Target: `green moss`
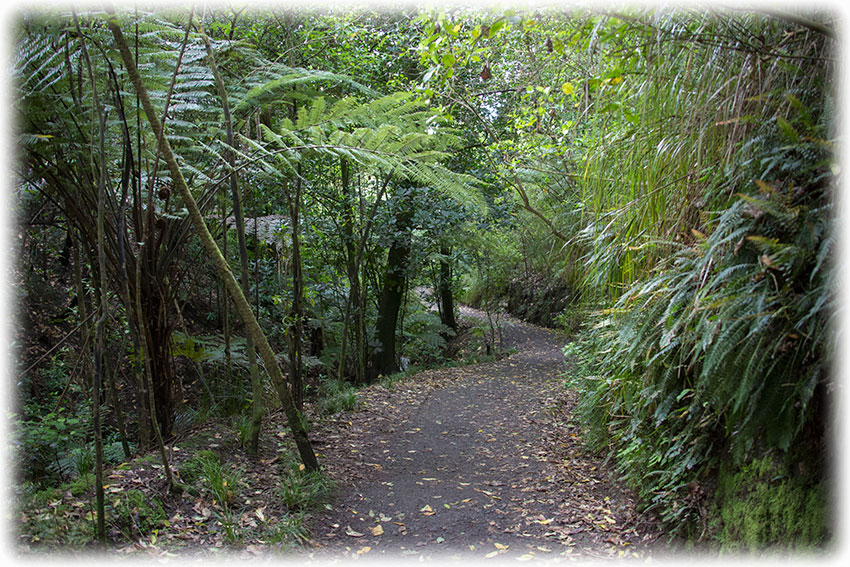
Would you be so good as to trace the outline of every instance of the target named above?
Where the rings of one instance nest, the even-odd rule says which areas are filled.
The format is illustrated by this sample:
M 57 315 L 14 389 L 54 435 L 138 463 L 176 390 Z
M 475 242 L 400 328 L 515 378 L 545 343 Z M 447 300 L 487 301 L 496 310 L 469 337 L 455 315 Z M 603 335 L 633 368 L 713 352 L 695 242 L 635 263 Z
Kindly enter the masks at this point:
M 32 495 L 31 500 L 26 504 L 33 507 L 40 507 L 48 505 L 48 503 L 61 500 L 62 496 L 62 491 L 58 488 L 47 488 L 39 491 Z
M 811 551 L 826 544 L 829 536 L 829 520 L 827 492 L 823 482 L 813 483 L 808 479 L 789 475 L 782 465 L 770 457 L 754 460 L 737 471 L 725 466 L 719 473 L 717 489 L 712 507 L 710 526 L 723 552 L 753 552 L 766 550 L 786 552 L 793 551 Z
M 88 473 L 79 477 L 69 484 L 68 488 L 72 496 L 79 497 L 89 492 L 95 485 L 95 473 Z
M 20 530 L 21 541 L 47 549 L 60 549 L 78 548 L 87 545 L 93 538 L 92 523 L 83 513 L 66 498 L 70 483 L 61 487 L 42 490 L 32 495 L 23 506 Z

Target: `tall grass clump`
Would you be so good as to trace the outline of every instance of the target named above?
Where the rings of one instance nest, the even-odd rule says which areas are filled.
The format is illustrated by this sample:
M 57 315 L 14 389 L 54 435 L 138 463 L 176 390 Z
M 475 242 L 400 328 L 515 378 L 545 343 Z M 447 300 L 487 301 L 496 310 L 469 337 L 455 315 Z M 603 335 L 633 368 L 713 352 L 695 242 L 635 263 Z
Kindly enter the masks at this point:
M 570 351 L 577 355 L 580 370 L 574 383 L 584 392 L 580 409 L 588 424 L 588 439 L 611 454 L 624 477 L 636 488 L 645 506 L 659 515 L 673 534 L 738 550 L 730 511 L 741 494 L 732 486 L 752 462 L 769 462 L 777 472 L 768 481 L 797 491 L 787 501 L 807 501 L 787 523 L 809 526 L 799 547 L 823 544 L 827 539 L 829 398 L 834 385 L 830 367 L 834 348 L 833 191 L 837 176 L 829 36 L 813 26 L 761 16 L 680 14 L 647 15 L 628 30 L 631 38 L 644 36 L 643 46 L 618 63 L 639 79 L 618 81 L 616 92 L 602 93 L 621 115 L 599 118 L 596 143 L 586 160 L 585 200 L 588 283 L 600 306 Z M 794 532 L 767 531 L 746 546 L 796 548 Z M 613 185 L 595 181 L 616 166 L 620 178 Z

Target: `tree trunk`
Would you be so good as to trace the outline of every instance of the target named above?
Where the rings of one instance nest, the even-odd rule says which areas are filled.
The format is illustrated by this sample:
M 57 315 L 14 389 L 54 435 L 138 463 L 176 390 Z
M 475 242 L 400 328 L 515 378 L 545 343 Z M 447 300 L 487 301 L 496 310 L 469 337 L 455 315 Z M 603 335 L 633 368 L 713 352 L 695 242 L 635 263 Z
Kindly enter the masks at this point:
M 96 477 L 95 484 L 97 519 L 96 530 L 97 538 L 100 544 L 105 544 L 106 539 L 103 480 L 103 447 L 102 428 L 100 412 L 102 387 L 106 371 L 104 363 L 105 359 L 105 331 L 108 315 L 106 261 L 104 237 L 105 183 L 105 165 L 104 132 L 106 125 L 106 117 L 98 107 L 100 126 L 100 142 L 99 146 L 101 175 L 98 185 L 97 226 L 97 246 L 99 282 L 97 286 L 98 292 L 98 317 L 96 325 L 94 356 L 94 378 L 92 386 L 93 400 L 92 406 L 95 453 L 95 469 Z M 93 103 L 98 106 L 96 94 Z
M 440 314 L 442 324 L 453 330 L 457 329 L 451 284 L 451 265 L 449 259 L 451 254 L 451 250 L 449 246 L 445 244 L 441 244 L 440 249 L 440 267 L 438 287 L 438 294 L 440 305 Z
M 231 391 L 233 387 L 232 372 L 232 358 L 231 339 L 230 316 L 230 305 L 227 299 L 226 290 L 222 290 L 220 307 L 221 311 L 223 331 L 225 360 L 225 407 L 229 410 L 232 406 Z M 221 250 L 226 259 L 228 254 L 227 244 L 228 232 L 226 208 L 223 199 L 220 203 L 220 209 L 222 228 L 222 241 Z
M 92 384 L 92 405 L 93 433 L 95 449 L 95 478 L 96 520 L 95 532 L 98 543 L 103 546 L 106 542 L 105 515 L 105 497 L 103 485 L 103 445 L 101 415 L 101 393 L 104 375 L 106 371 L 104 367 L 106 327 L 108 316 L 106 261 L 105 244 L 105 230 L 104 226 L 106 189 L 105 135 L 106 125 L 106 114 L 100 105 L 94 73 L 85 42 L 81 42 L 81 49 L 92 90 L 92 102 L 97 120 L 98 141 L 97 150 L 99 175 L 97 188 L 96 247 L 98 263 L 98 278 L 95 285 L 98 316 L 95 325 L 94 368 Z M 78 33 L 80 33 L 79 23 L 75 12 L 74 21 Z M 92 162 L 94 162 L 94 142 L 92 138 Z M 81 305 L 84 298 L 80 297 Z
M 86 388 L 91 388 L 93 372 L 91 363 L 92 359 L 90 351 L 90 344 L 88 339 L 91 335 L 91 330 L 88 321 L 88 310 L 82 278 L 82 253 L 80 249 L 82 246 L 82 241 L 76 238 L 76 244 L 74 247 L 74 276 L 80 325 L 80 329 L 82 357 L 82 369 L 83 381 Z
M 170 363 L 170 353 L 166 344 L 164 353 L 160 352 L 161 346 L 154 343 L 152 329 L 156 329 L 157 325 L 148 325 L 141 304 L 141 296 L 138 290 L 142 289 L 141 278 L 140 262 L 137 262 L 136 276 L 137 302 L 136 308 L 138 316 L 139 328 L 144 330 L 140 337 L 144 346 L 144 351 L 148 353 L 143 379 L 148 393 L 148 407 L 150 414 L 151 427 L 158 447 L 166 476 L 168 491 L 174 484 L 163 440 L 163 431 L 160 425 L 160 408 L 166 405 L 169 409 L 162 415 L 166 420 L 166 424 L 170 426 L 170 402 L 171 384 L 170 379 L 166 384 L 166 388 L 156 388 L 154 384 L 154 373 L 155 363 L 160 362 Z M 161 310 L 153 311 L 156 323 L 162 321 Z M 167 399 L 163 401 L 157 400 L 157 394 L 163 395 L 167 395 Z M 158 370 L 156 376 L 162 377 Z M 140 251 L 141 259 L 143 251 Z M 164 336 L 170 337 L 170 333 Z
M 399 371 L 396 359 L 396 332 L 398 316 L 403 300 L 405 286 L 407 262 L 410 250 L 410 232 L 413 213 L 409 201 L 414 188 L 404 188 L 394 222 L 395 235 L 388 253 L 376 326 L 376 347 L 372 354 L 369 376 L 369 380 L 374 380 L 380 375 L 385 375 Z
M 346 254 L 346 270 L 349 283 L 349 292 L 346 304 L 345 315 L 341 344 L 341 350 L 338 374 L 338 379 L 343 379 L 348 339 L 350 328 L 354 327 L 355 347 L 354 353 L 355 371 L 354 382 L 360 384 L 365 382 L 365 361 L 364 328 L 365 324 L 360 281 L 360 272 L 358 262 L 358 250 L 354 230 L 354 196 L 350 184 L 350 168 L 348 162 L 345 158 L 341 158 L 341 176 L 343 201 L 342 224 L 343 237 Z
M 299 174 L 295 182 L 294 194 L 289 193 L 288 182 L 285 190 L 289 206 L 292 242 L 292 270 L 293 296 L 290 314 L 291 323 L 287 333 L 291 376 L 290 382 L 294 401 L 299 411 L 303 409 L 304 384 L 303 379 L 302 348 L 303 324 L 304 317 L 303 302 L 304 289 L 302 265 L 300 250 L 299 228 L 301 197 L 300 164 L 299 167 Z
M 175 187 L 181 195 L 192 222 L 204 247 L 209 254 L 219 275 L 223 280 L 234 301 L 237 310 L 259 350 L 265 365 L 277 390 L 297 448 L 307 470 L 318 470 L 319 465 L 307 435 L 303 416 L 294 403 L 272 349 L 239 285 L 216 244 L 206 225 L 200 210 L 187 185 L 168 141 L 164 136 L 157 116 L 119 25 L 115 14 L 109 14 L 107 24 L 114 38 L 134 88 L 139 97 L 148 120 L 161 147 L 163 157 L 167 164 Z
M 242 202 L 235 165 L 235 156 L 232 149 L 227 149 L 226 158 L 231 171 L 229 177 L 234 213 L 240 261 L 242 291 L 247 299 L 250 294 L 250 277 Z M 263 416 L 265 412 L 263 401 L 263 390 L 256 358 L 256 348 L 252 337 L 249 333 L 246 339 L 246 355 L 248 359 L 249 371 L 252 389 L 252 419 L 246 447 L 249 453 L 256 454 L 259 449 L 259 438 Z M 228 99 L 224 83 L 220 75 L 209 39 L 201 26 L 201 32 L 209 58 L 211 67 L 222 104 L 228 146 L 233 149 L 234 139 L 232 121 Z

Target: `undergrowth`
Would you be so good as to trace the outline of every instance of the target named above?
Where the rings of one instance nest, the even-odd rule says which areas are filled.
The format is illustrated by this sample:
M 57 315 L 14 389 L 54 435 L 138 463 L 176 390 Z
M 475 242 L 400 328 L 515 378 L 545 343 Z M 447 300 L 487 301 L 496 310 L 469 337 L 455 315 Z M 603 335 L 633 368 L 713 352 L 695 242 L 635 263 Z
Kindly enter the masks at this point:
M 829 536 L 829 499 L 824 497 L 829 475 L 827 438 L 831 423 L 828 393 L 834 388 L 832 366 L 836 335 L 834 327 L 836 278 L 831 259 L 835 250 L 833 193 L 837 173 L 832 152 L 829 103 L 821 116 L 815 114 L 811 91 L 788 89 L 759 93 L 764 113 L 772 112 L 734 143 L 739 161 L 721 176 L 702 178 L 706 201 L 714 204 L 676 240 L 635 239 L 620 247 L 599 238 L 597 229 L 586 232 L 595 250 L 586 260 L 598 270 L 602 255 L 609 259 L 651 248 L 656 255 L 645 270 L 634 271 L 614 301 L 601 300 L 601 307 L 590 315 L 576 341 L 566 349 L 579 368 L 571 383 L 582 392 L 578 409 L 587 425 L 586 438 L 596 449 L 608 452 L 623 478 L 636 490 L 646 510 L 657 513 L 673 537 L 683 537 L 691 544 L 709 543 L 728 550 L 802 549 L 824 545 Z M 808 81 L 810 77 L 789 65 L 785 70 L 796 80 Z
M 700 541 L 706 534 L 707 494 L 703 486 L 715 475 L 722 461 L 742 468 L 772 449 L 789 461 L 800 442 L 808 446 L 814 476 L 823 472 L 825 453 L 823 431 L 828 425 L 824 394 L 830 383 L 832 294 L 833 284 L 827 262 L 833 241 L 829 232 L 830 207 L 791 202 L 783 191 L 765 190 L 751 196 L 743 195 L 718 218 L 710 235 L 675 255 L 663 269 L 632 287 L 612 308 L 599 311 L 581 337 L 567 352 L 577 354 L 580 368 L 578 385 L 585 393 L 579 406 L 589 425 L 588 437 L 598 448 L 607 447 L 625 478 L 635 487 L 648 508 L 658 513 L 673 530 Z

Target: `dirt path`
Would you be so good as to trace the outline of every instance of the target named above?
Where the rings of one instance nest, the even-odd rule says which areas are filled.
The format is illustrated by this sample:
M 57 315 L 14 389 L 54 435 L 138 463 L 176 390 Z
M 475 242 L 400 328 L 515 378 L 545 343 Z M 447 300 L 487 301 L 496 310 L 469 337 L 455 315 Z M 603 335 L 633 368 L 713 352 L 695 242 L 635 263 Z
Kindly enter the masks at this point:
M 515 354 L 497 361 L 458 368 L 423 372 L 388 390 L 378 385 L 362 392 L 362 409 L 319 427 L 314 433 L 320 458 L 340 488 L 331 509 L 316 515 L 312 528 L 317 559 L 358 555 L 419 556 L 426 558 L 535 558 L 644 556 L 656 537 L 639 524 L 630 495 L 610 482 L 611 473 L 583 449 L 577 427 L 571 422 L 572 394 L 561 386 L 564 364 L 561 349 L 565 341 L 558 333 L 513 320 L 505 329 L 505 345 L 517 349 Z

